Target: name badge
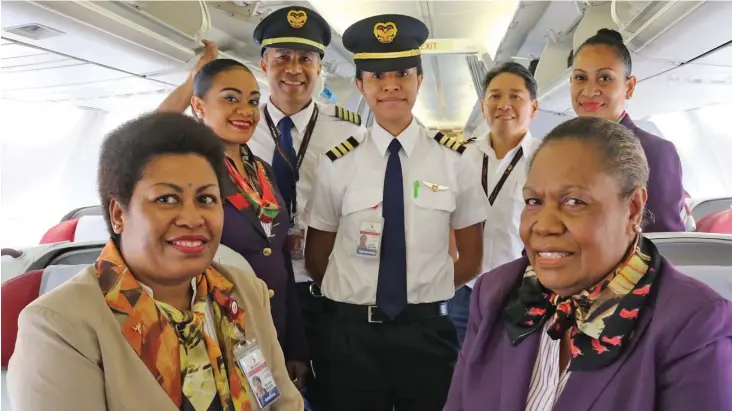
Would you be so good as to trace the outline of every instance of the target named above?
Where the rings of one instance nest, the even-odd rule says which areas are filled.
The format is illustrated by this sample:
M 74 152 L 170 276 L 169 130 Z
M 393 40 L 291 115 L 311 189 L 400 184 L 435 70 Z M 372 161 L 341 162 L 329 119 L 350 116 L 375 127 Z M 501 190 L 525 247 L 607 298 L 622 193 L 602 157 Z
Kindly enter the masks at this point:
M 305 234 L 305 230 L 300 227 L 300 220 L 298 215 L 295 215 L 291 227 L 288 229 L 287 246 L 291 256 L 292 260 L 304 260 Z
M 280 391 L 275 382 L 272 374 L 265 360 L 263 353 L 254 340 L 248 340 L 244 342 L 237 344 L 234 349 L 234 358 L 242 373 L 245 377 L 249 387 L 249 391 L 255 399 L 260 409 L 265 409 L 278 400 L 281 395 Z
M 382 222 L 368 221 L 360 222 L 359 241 L 356 248 L 356 255 L 367 258 L 378 258 L 379 254 L 383 224 Z
M 288 247 L 292 260 L 304 260 L 304 255 L 305 235 L 304 230 L 298 227 L 291 227 L 288 231 Z

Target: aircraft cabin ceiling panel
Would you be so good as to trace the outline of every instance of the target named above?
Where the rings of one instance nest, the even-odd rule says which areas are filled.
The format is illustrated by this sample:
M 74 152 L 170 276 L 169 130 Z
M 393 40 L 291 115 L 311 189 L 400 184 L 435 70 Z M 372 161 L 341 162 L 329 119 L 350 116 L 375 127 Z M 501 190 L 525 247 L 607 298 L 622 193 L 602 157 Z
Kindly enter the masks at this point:
M 139 46 L 127 40 L 117 37 L 103 34 L 100 30 L 89 25 L 63 16 L 46 8 L 42 3 L 36 4 L 25 1 L 2 1 L 1 25 L 3 30 L 2 37 L 66 55 L 72 57 L 93 62 L 137 74 L 143 74 L 178 67 L 182 62 L 175 61 L 156 52 Z M 35 23 L 63 33 L 57 36 L 36 40 L 6 31 L 8 29 Z M 58 6 L 62 2 L 52 2 Z

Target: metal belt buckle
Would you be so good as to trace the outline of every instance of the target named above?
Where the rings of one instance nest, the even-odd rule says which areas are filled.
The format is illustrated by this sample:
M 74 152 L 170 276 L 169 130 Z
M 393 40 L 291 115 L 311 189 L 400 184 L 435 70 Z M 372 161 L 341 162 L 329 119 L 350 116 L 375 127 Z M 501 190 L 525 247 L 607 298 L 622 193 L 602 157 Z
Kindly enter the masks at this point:
M 319 298 L 323 297 L 323 293 L 322 295 L 319 285 L 318 287 L 315 282 L 312 282 L 309 287 L 310 294 L 314 297 Z
M 372 323 L 377 324 L 383 323 L 383 321 L 379 321 L 375 320 L 372 319 L 373 315 L 373 309 L 379 308 L 376 306 L 370 305 L 372 306 L 368 306 L 368 323 Z

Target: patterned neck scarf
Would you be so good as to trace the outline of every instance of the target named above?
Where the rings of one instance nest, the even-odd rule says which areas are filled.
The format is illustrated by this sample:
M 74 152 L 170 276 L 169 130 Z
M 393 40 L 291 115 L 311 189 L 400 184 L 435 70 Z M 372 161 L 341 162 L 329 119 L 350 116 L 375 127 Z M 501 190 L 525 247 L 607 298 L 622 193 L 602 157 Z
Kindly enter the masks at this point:
M 527 267 L 520 286 L 512 293 L 504 310 L 508 335 L 514 345 L 519 344 L 524 338 L 540 328 L 545 321 L 549 321 L 548 334 L 554 340 L 560 339 L 569 329 L 572 360 L 569 366 L 569 370 L 596 370 L 611 364 L 620 354 L 634 328 L 639 315 L 656 277 L 660 263 L 660 256 L 652 242 L 641 236 L 626 260 L 600 282 L 589 289 L 570 297 L 562 297 L 543 287 L 531 266 Z
M 244 165 L 247 172 L 247 178 L 243 177 L 236 168 L 232 159 L 227 157 L 226 162 L 227 170 L 230 178 L 237 188 L 237 193 L 227 197 L 228 201 L 240 211 L 250 207 L 254 207 L 258 217 L 263 223 L 270 223 L 275 219 L 279 212 L 280 208 L 275 197 L 273 187 L 260 160 L 254 159 L 246 145 L 241 145 L 241 152 Z
M 232 350 L 245 330 L 243 309 L 231 310 L 233 285 L 211 266 L 197 278 L 196 297 L 191 311 L 182 312 L 165 303 L 156 301 L 145 291 L 129 270 L 114 243 L 110 240 L 106 245 L 95 265 L 100 285 L 106 302 L 114 313 L 128 315 L 122 330 L 123 335 L 177 407 L 183 411 L 207 411 L 213 409 L 221 409 L 225 411 L 251 411 L 250 399 L 244 383 L 245 379 L 233 359 Z M 209 336 L 203 329 L 207 303 L 209 299 L 217 336 Z

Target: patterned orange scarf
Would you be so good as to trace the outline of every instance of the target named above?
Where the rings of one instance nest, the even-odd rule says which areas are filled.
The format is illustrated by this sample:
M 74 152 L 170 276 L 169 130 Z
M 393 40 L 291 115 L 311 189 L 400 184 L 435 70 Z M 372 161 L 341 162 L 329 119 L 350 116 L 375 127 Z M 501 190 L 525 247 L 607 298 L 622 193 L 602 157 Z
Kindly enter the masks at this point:
M 228 308 L 232 301 L 233 285 L 211 266 L 197 280 L 196 298 L 192 312 L 182 313 L 163 303 L 157 302 L 144 290 L 127 267 L 114 242 L 109 240 L 95 264 L 100 285 L 106 302 L 113 312 L 129 316 L 122 329 L 123 335 L 178 408 L 198 410 L 202 401 L 197 390 L 184 390 L 184 386 L 194 383 L 194 366 L 201 367 L 193 361 L 201 360 L 193 355 L 196 351 L 190 349 L 190 342 L 185 342 L 181 347 L 181 338 L 172 325 L 171 320 L 178 324 L 181 316 L 188 316 L 191 324 L 198 325 L 198 341 L 192 344 L 197 345 L 200 353 L 204 342 L 209 362 L 203 366 L 212 370 L 216 392 L 204 393 L 220 400 L 224 411 L 252 411 L 244 377 L 232 358 L 232 349 L 239 341 L 238 335 L 245 330 L 243 310 L 238 309 L 235 316 Z M 210 305 L 214 314 L 214 320 L 218 342 L 203 331 L 202 323 L 205 303 L 210 296 L 214 303 Z M 210 403 L 202 408 L 208 409 Z

